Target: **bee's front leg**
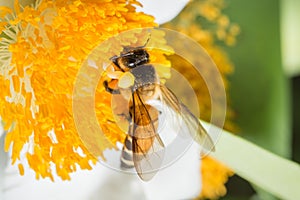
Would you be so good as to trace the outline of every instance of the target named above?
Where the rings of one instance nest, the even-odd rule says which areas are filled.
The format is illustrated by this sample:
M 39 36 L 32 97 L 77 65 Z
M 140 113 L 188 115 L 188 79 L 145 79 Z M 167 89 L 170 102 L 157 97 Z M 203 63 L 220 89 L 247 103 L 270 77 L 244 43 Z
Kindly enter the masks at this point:
M 103 84 L 104 88 L 105 86 L 106 91 L 112 94 L 120 94 L 120 90 L 118 89 L 113 89 L 109 87 L 108 82 L 109 81 L 104 81 Z

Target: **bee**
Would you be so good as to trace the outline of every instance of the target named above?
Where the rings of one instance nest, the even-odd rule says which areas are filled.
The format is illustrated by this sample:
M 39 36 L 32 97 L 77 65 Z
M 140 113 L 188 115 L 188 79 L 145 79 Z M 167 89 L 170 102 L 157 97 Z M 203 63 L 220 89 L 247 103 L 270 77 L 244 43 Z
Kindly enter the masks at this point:
M 198 119 L 192 113 L 176 96 L 173 92 L 160 82 L 154 67 L 150 62 L 150 56 L 144 46 L 135 47 L 124 47 L 123 51 L 118 55 L 114 55 L 110 59 L 115 69 L 124 73 L 130 73 L 134 79 L 132 83 L 126 88 L 115 87 L 115 88 L 110 87 L 111 83 L 118 81 L 115 79 L 103 82 L 106 91 L 112 94 L 122 94 L 129 98 L 128 114 L 124 114 L 129 123 L 128 130 L 124 143 L 121 156 L 121 167 L 126 169 L 134 167 L 138 175 L 142 180 L 146 181 L 150 180 L 154 176 L 161 165 L 163 160 L 165 146 L 161 138 L 158 133 L 158 120 L 160 112 L 148 103 L 149 100 L 158 100 L 178 114 L 188 128 L 191 135 L 195 141 L 202 145 L 207 151 L 214 150 L 214 144 Z

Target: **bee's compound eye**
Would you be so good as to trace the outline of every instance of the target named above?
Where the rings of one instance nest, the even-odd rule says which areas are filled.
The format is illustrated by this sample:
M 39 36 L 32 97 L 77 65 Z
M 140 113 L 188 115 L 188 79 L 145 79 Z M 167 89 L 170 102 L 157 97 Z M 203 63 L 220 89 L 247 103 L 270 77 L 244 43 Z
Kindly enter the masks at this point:
M 128 68 L 132 68 L 136 67 L 136 64 L 133 62 L 129 63 L 128 63 L 127 67 L 128 65 Z
M 136 59 L 128 56 L 129 57 L 127 57 L 123 59 L 123 63 L 126 67 L 131 68 L 131 69 L 136 67 L 136 61 L 137 63 Z

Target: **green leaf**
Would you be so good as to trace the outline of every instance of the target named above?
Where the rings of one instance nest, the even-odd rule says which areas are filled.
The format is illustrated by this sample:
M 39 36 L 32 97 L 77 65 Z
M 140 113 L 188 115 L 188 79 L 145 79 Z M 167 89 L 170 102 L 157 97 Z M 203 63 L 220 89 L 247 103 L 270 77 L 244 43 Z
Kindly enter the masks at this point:
M 242 138 L 225 131 L 223 131 L 221 136 L 216 145 L 216 152 L 212 153 L 211 155 L 228 166 L 238 174 L 238 175 L 268 192 L 282 199 L 300 199 L 300 192 L 299 188 L 300 182 L 300 165 L 298 164 L 278 156 L 246 140 Z

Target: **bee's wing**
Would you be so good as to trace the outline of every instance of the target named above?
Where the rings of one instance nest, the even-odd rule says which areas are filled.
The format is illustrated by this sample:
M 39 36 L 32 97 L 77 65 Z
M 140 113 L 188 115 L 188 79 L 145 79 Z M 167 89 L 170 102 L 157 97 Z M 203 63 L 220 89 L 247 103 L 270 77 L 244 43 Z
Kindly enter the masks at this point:
M 172 91 L 165 86 L 164 85 L 160 85 L 161 95 L 161 101 L 176 112 L 177 113 L 179 113 L 181 118 L 182 118 L 189 130 L 189 132 L 193 139 L 198 143 L 205 149 L 208 151 L 215 151 L 214 143 L 201 124 L 198 118 L 194 116 L 192 112 L 180 101 Z
M 144 104 L 142 97 L 139 94 L 137 90 L 133 94 L 131 111 L 133 122 L 133 126 L 132 133 L 128 133 L 132 135 L 132 142 L 133 160 L 135 168 L 139 176 L 142 180 L 147 181 L 151 179 L 156 173 L 158 171 L 162 164 L 164 153 L 164 145 L 161 139 L 157 133 L 158 119 L 159 111 L 153 107 L 147 104 Z

